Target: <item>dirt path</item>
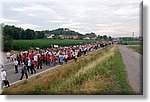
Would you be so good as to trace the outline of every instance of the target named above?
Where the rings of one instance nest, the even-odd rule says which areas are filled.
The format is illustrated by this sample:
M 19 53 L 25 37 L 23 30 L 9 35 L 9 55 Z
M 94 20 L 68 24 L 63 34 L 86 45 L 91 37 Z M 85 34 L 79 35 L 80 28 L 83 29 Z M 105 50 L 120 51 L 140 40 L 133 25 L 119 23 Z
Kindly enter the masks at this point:
M 142 68 L 143 70 L 142 63 L 142 57 L 144 57 L 140 54 L 133 51 L 122 45 L 119 46 L 120 53 L 121 51 L 122 58 L 126 68 L 128 79 L 130 83 L 133 88 L 134 92 L 137 94 L 142 94 L 142 89 L 143 91 L 142 84 L 143 86 L 142 75 Z

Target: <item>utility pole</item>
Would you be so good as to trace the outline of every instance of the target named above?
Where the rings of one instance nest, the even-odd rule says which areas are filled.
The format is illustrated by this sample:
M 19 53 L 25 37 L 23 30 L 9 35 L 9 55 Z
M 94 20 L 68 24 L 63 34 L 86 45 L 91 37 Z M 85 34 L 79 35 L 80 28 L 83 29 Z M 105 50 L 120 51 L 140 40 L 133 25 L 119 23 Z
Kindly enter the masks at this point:
M 132 38 L 134 38 L 134 31 L 132 34 Z

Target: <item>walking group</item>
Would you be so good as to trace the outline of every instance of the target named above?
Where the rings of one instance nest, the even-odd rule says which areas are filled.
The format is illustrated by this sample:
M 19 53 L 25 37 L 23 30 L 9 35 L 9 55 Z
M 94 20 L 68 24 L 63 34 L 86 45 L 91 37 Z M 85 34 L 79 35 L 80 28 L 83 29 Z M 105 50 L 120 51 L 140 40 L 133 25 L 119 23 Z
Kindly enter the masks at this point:
M 9 52 L 6 53 L 7 60 L 13 62 L 14 62 L 14 67 L 16 75 L 19 71 L 20 65 L 21 67 L 21 75 L 19 79 L 22 80 L 25 74 L 26 79 L 28 78 L 28 74 L 34 74 L 36 73 L 38 69 L 43 69 L 43 65 L 50 66 L 54 66 L 59 64 L 61 65 L 65 63 L 67 63 L 71 60 L 74 60 L 76 62 L 78 57 L 83 56 L 81 55 L 86 55 L 86 53 L 91 51 L 96 50 L 99 48 L 104 47 L 108 45 L 112 44 L 112 42 L 102 42 L 104 43 L 97 42 L 97 43 L 81 45 L 76 45 L 68 47 L 64 47 L 58 46 L 53 47 L 44 49 L 40 48 L 37 48 L 34 50 L 29 49 L 28 51 L 22 51 L 17 54 L 12 54 Z M 7 83 L 5 82 L 9 87 L 8 80 L 5 78 L 7 81 Z M 1 72 L 2 74 L 2 71 Z

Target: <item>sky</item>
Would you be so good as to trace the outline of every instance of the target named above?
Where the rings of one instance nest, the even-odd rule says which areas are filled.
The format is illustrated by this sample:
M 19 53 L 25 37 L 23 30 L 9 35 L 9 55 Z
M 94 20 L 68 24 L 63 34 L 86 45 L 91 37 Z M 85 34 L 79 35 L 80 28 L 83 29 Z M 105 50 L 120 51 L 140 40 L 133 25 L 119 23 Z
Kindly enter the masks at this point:
M 60 28 L 68 28 L 84 34 L 87 33 L 93 32 L 97 34 L 98 35 L 105 35 L 105 34 L 113 37 L 132 36 L 133 31 L 134 32 L 136 37 L 140 35 L 139 30 L 140 32 L 139 26 L 140 12 L 139 4 L 140 4 L 142 0 L 1 0 L 1 7 L 0 23 L 8 24 L 10 25 L 14 25 L 18 27 L 21 27 L 25 29 L 29 28 L 35 30 L 45 30 L 49 29 L 50 30 Z

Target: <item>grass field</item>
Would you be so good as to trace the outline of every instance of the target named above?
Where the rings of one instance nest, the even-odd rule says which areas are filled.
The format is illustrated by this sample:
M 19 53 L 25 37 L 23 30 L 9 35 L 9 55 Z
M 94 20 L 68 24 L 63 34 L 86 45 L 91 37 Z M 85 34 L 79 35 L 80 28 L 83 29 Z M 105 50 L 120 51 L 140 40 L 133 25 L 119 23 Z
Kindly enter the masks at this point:
M 122 41 L 122 44 L 125 45 L 142 45 L 144 43 L 141 41 Z
M 143 54 L 143 46 L 141 45 L 127 45 L 128 48 L 132 49 L 132 50 L 141 54 Z
M 124 65 L 122 61 L 121 55 L 116 45 L 115 46 L 111 46 L 99 51 L 95 51 L 90 53 L 86 56 L 85 56 L 78 58 L 77 62 L 72 61 L 69 63 L 62 66 L 58 66 L 58 67 L 42 74 L 24 81 L 16 84 L 4 90 L 3 94 L 53 94 L 57 95 L 58 94 L 78 94 L 76 95 L 85 94 L 132 94 L 132 89 L 129 84 L 126 78 L 125 66 Z
M 32 47 L 33 48 L 38 47 L 43 48 L 47 48 L 51 46 L 52 45 L 68 46 L 70 46 L 80 44 L 84 44 L 93 42 L 97 42 L 93 40 L 80 40 L 66 39 L 61 39 L 63 40 L 57 39 L 37 39 L 35 40 L 14 40 L 13 43 L 13 49 L 11 50 L 19 50 L 17 51 L 22 50 L 27 50 Z

